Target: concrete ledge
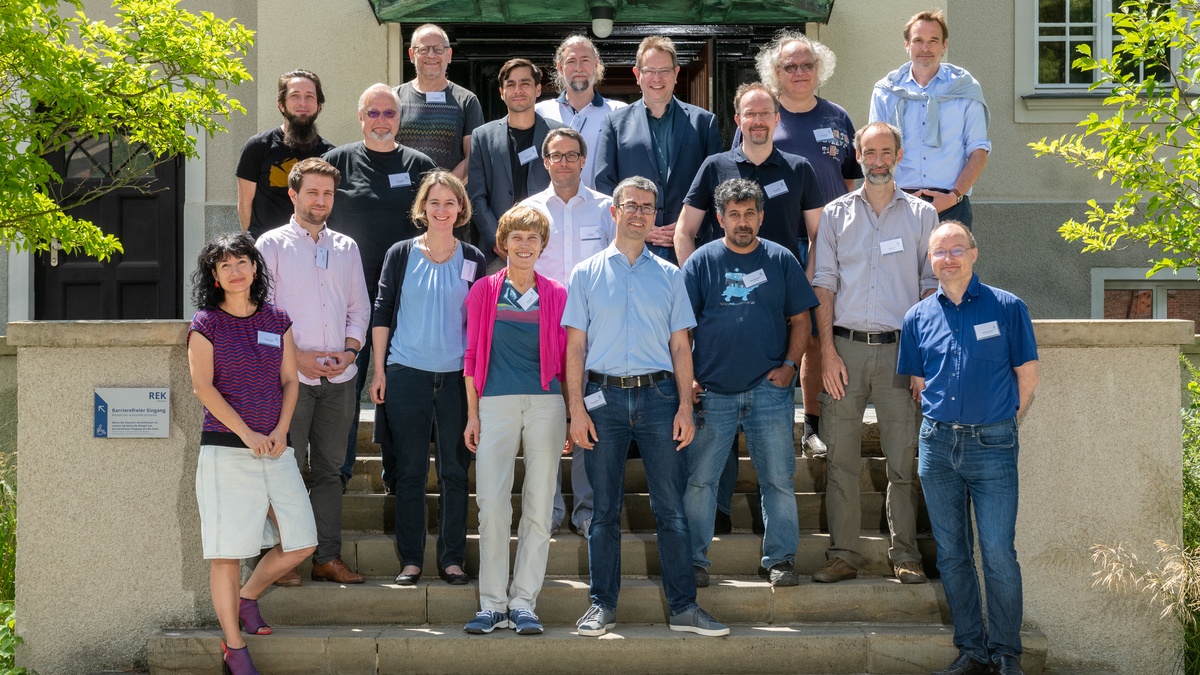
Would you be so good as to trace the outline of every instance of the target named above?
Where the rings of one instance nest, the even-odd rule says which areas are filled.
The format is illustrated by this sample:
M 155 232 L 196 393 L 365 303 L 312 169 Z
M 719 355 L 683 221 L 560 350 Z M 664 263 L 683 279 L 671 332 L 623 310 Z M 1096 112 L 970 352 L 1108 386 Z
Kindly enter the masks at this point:
M 1040 320 L 1033 322 L 1038 347 L 1083 346 L 1111 347 L 1124 346 L 1145 347 L 1167 345 L 1175 346 L 1195 344 L 1194 322 L 1178 320 Z
M 9 356 L 15 356 L 17 352 L 17 349 L 15 345 L 9 343 L 8 337 L 0 334 L 0 357 Z
M 186 344 L 189 320 L 166 320 L 116 321 L 30 321 L 9 323 L 7 343 L 12 347 L 89 348 L 176 346 Z
M 532 638 L 516 636 L 506 629 L 479 636 L 462 634 L 460 623 L 412 628 L 328 627 L 280 628 L 270 637 L 249 636 L 247 640 L 257 666 L 270 673 L 333 673 L 349 675 L 384 673 L 442 673 L 460 675 L 517 672 L 534 674 L 584 671 L 597 674 L 786 673 L 925 673 L 944 666 L 956 655 L 949 626 L 917 625 L 903 628 L 874 624 L 732 625 L 730 637 L 716 639 L 669 631 L 664 625 L 621 624 L 601 638 L 580 638 L 571 627 L 548 627 L 544 635 Z M 148 665 L 154 675 L 206 675 L 220 669 L 220 632 L 215 630 L 168 630 L 148 640 Z M 1041 675 L 1046 659 L 1047 639 L 1039 630 L 1024 630 L 1022 664 L 1029 675 Z

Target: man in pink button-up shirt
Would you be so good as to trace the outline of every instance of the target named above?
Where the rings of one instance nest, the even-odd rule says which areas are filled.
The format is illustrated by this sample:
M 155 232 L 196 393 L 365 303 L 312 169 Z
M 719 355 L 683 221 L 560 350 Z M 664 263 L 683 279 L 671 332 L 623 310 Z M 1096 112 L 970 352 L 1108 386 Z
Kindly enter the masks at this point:
M 369 321 L 370 306 L 360 254 L 353 239 L 328 229 L 325 224 L 333 205 L 341 173 L 326 161 L 311 157 L 294 165 L 289 176 L 289 195 L 296 211 L 288 224 L 265 233 L 257 242 L 273 281 L 271 302 L 287 311 L 292 321 L 301 384 L 297 406 L 290 425 L 290 440 L 303 473 L 306 464 L 310 499 L 317 525 L 318 543 L 311 579 L 360 584 L 365 578 L 352 570 L 340 559 L 342 520 L 342 484 L 339 470 L 346 457 L 346 439 L 355 409 L 356 357 L 364 339 Z M 300 585 L 299 575 L 293 572 L 276 583 L 283 585 Z

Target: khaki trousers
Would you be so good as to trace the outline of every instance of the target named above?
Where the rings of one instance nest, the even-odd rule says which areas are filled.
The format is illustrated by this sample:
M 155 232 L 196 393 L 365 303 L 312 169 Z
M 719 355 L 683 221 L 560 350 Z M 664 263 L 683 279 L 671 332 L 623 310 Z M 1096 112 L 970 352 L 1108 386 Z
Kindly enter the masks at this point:
M 896 375 L 898 344 L 870 345 L 835 336 L 833 345 L 847 368 L 849 383 L 841 400 L 835 400 L 825 391 L 819 397 L 821 413 L 820 436 L 828 446 L 826 504 L 831 542 L 826 558 L 840 557 L 856 568 L 862 564 L 860 537 L 862 518 L 860 489 L 862 420 L 868 400 L 874 403 L 879 425 L 882 449 L 886 458 L 888 483 L 886 500 L 887 526 L 891 534 L 889 556 L 893 564 L 921 560 L 915 541 L 916 517 L 916 491 L 917 405 L 911 396 L 908 376 Z

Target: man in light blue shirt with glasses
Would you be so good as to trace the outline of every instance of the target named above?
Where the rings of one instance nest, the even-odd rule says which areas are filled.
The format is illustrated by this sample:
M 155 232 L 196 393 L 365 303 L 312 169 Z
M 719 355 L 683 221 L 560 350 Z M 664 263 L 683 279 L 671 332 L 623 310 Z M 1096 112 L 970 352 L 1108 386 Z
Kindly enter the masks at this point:
M 933 204 L 941 221 L 957 220 L 970 230 L 973 215 L 968 195 L 986 166 L 991 147 L 987 134 L 989 115 L 980 84 L 967 70 L 941 61 L 948 44 L 948 29 L 944 14 L 938 10 L 915 14 L 904 26 L 904 43 L 911 60 L 876 83 L 871 98 L 869 122 L 884 121 L 900 128 L 904 138 L 903 159 L 896 170 L 896 183 L 900 188 Z
M 691 547 L 683 500 L 687 479 L 687 448 L 695 435 L 690 388 L 693 376 L 689 330 L 696 324 L 682 274 L 676 266 L 651 254 L 645 243 L 656 217 L 657 189 L 652 181 L 636 176 L 621 181 L 614 190 L 612 214 L 616 222 L 616 238 L 610 246 L 577 266 L 572 272 L 562 324 L 567 330 L 566 378 L 571 441 L 587 452 L 586 469 L 594 494 L 594 512 L 588 538 L 591 606 L 576 624 L 580 635 L 601 636 L 614 626 L 621 576 L 621 510 L 624 494 L 624 473 L 629 440 L 636 440 L 641 453 L 656 526 L 662 581 L 670 612 L 670 629 L 708 636 L 728 635 L 729 629 L 698 606 L 691 560 Z

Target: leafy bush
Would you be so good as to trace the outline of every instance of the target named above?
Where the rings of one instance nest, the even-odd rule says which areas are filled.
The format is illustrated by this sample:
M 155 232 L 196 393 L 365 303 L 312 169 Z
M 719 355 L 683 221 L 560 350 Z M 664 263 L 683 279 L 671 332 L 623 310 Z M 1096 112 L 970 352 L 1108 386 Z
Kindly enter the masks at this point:
M 15 473 L 15 463 L 0 457 L 0 603 L 11 603 L 15 598 L 15 577 L 17 520 L 16 513 L 17 507 Z
M 1186 359 L 1181 359 L 1192 377 L 1187 387 L 1191 402 L 1182 409 L 1183 479 L 1183 542 L 1185 547 L 1193 550 L 1200 549 L 1200 372 Z
M 0 675 L 25 675 L 27 672 L 25 668 L 15 668 L 15 649 L 22 641 L 20 637 L 15 634 L 15 618 L 12 604 L 6 603 L 0 603 Z

